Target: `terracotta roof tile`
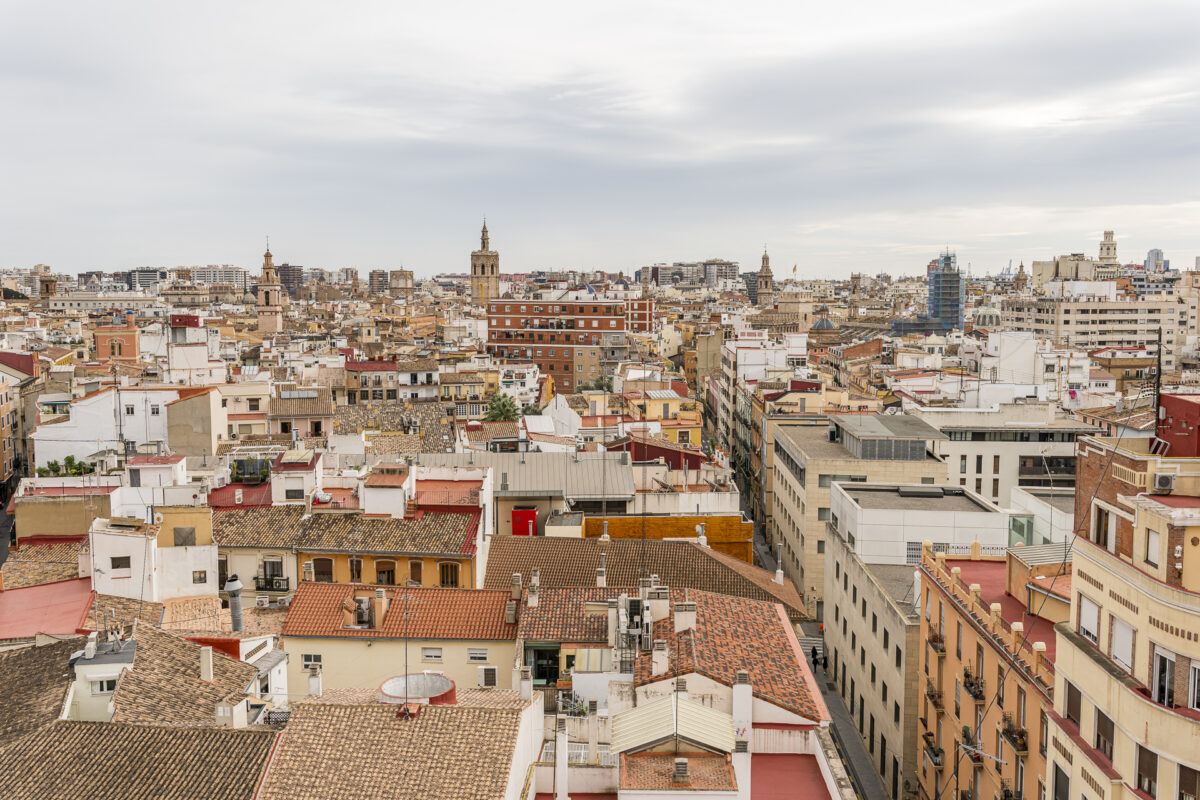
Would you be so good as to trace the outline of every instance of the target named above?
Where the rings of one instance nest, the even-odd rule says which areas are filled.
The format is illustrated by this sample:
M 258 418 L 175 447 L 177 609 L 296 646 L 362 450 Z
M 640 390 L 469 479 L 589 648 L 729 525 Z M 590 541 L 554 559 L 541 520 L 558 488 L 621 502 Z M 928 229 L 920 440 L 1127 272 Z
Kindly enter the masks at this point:
M 519 638 L 527 641 L 534 640 L 556 642 L 607 642 L 607 613 L 587 613 L 587 603 L 607 603 L 608 599 L 618 596 L 620 590 L 608 588 L 539 588 L 538 606 L 531 607 L 527 606 L 528 590 L 524 591 L 519 610 Z
M 0 571 L 5 589 L 12 589 L 70 579 L 78 578 L 78 556 L 87 551 L 88 539 L 82 538 L 77 540 L 43 545 L 25 545 L 11 550 Z
M 8 800 L 124 800 L 131 797 L 153 797 L 157 800 L 251 800 L 277 735 L 270 732 L 152 727 L 96 722 L 58 721 L 1 749 L 0 795 Z
M 697 604 L 697 620 L 694 628 L 676 633 L 674 629 L 673 611 L 666 619 L 654 621 L 653 638 L 667 641 L 669 665 L 666 673 L 653 676 L 651 652 L 640 652 L 635 663 L 634 683 L 640 686 L 695 672 L 727 685 L 732 685 L 739 670 L 748 670 L 754 695 L 815 722 L 829 717 L 790 623 L 779 604 L 733 597 L 697 590 L 671 590 L 671 603 L 687 600 Z
M 735 776 L 729 756 L 698 752 L 680 753 L 661 753 L 648 752 L 635 754 L 625 753 L 621 755 L 620 790 L 661 791 L 733 791 L 737 789 Z M 673 779 L 675 758 L 687 758 L 689 777 L 686 781 L 678 782 Z
M 213 652 L 213 682 L 207 682 L 200 679 L 200 646 L 150 625 L 139 622 L 135 625 L 133 637 L 137 644 L 132 668 L 122 673 L 112 700 L 114 710 L 113 722 L 170 726 L 211 727 L 216 725 L 216 705 L 232 693 L 243 693 L 258 674 L 253 665 L 235 660 L 218 651 Z
M 519 711 L 449 706 L 423 706 L 415 719 L 398 719 L 395 706 L 378 704 L 368 705 L 298 704 L 293 710 L 285 736 L 281 740 L 259 797 L 263 800 L 294 800 L 301 797 L 311 800 L 356 800 L 360 798 L 438 798 L 442 800 L 483 800 L 505 797 L 520 724 Z M 356 769 L 330 769 L 331 765 L 342 763 L 353 753 Z
M 343 604 L 354 595 L 373 598 L 377 587 L 302 581 L 296 589 L 281 635 L 359 638 L 403 638 L 405 634 L 405 593 L 408 598 L 407 635 L 416 639 L 511 640 L 517 638 L 517 625 L 505 623 L 505 606 L 510 597 L 508 592 L 500 591 L 422 587 L 409 588 L 389 587 L 385 589 L 389 604 L 382 626 L 374 629 L 344 627 Z
M 30 732 L 55 721 L 61 713 L 67 692 L 73 677 L 69 664 L 71 653 L 85 645 L 85 639 L 79 638 L 60 641 L 38 647 L 34 646 L 0 652 L 0 689 L 5 699 L 0 709 L 0 742 L 8 743 L 16 737 Z
M 521 573 L 527 581 L 534 567 L 539 568 L 541 588 L 595 587 L 595 571 L 600 565 L 600 555 L 604 553 L 608 587 L 636 587 L 640 577 L 656 573 L 668 587 L 708 590 L 722 594 L 782 603 L 793 619 L 805 618 L 802 599 L 790 580 L 778 585 L 772 573 L 711 549 L 688 542 L 614 539 L 606 543 L 597 538 L 495 536 L 490 543 L 484 588 L 508 590 L 513 573 Z

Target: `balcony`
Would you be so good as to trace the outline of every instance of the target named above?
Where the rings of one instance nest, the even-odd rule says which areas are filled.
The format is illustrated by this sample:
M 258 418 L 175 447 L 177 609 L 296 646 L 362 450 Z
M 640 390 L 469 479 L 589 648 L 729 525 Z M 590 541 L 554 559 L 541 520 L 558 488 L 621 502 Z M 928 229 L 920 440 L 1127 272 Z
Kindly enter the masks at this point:
M 939 689 L 935 688 L 931 683 L 926 690 L 926 696 L 938 712 L 944 711 L 943 692 Z
M 1022 756 L 1027 754 L 1028 750 L 1027 736 L 1027 732 L 1025 728 L 1017 727 L 1010 713 L 1005 712 L 1002 717 L 1001 734 L 1003 737 L 1012 747 L 1016 755 Z
M 986 701 L 985 683 L 983 679 L 974 675 L 969 667 L 964 667 L 963 674 L 963 687 L 967 694 L 972 698 L 976 705 L 984 705 Z
M 943 757 L 944 753 L 943 749 L 934 743 L 934 736 L 931 732 L 927 732 L 923 736 L 924 749 L 927 756 L 935 768 L 941 768 L 943 765 Z
M 935 631 L 930 631 L 929 636 L 929 643 L 932 650 L 940 657 L 944 657 L 946 650 L 945 642 L 942 634 Z
M 285 576 L 262 576 L 256 575 L 254 581 L 256 591 L 281 592 L 285 592 L 289 591 L 289 578 Z
M 1016 791 L 1004 781 L 1002 785 L 1000 796 L 1002 800 L 1023 800 L 1023 793 L 1020 791 Z
M 984 763 L 983 755 L 975 749 L 978 745 L 971 730 L 968 726 L 963 726 L 961 731 L 962 735 L 962 748 L 964 753 L 971 762 L 973 767 L 978 768 L 982 767 Z

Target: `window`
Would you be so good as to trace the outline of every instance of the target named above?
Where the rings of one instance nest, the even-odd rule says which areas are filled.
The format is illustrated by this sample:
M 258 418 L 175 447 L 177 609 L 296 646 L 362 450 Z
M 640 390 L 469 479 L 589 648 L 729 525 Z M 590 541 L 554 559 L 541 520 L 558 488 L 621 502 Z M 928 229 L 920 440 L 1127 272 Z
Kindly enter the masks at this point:
M 1145 546 L 1146 548 L 1144 558 L 1145 563 L 1156 568 L 1159 562 L 1159 533 L 1158 531 L 1147 528 L 1145 534 Z
M 249 411 L 256 412 L 260 410 L 260 398 L 251 398 L 247 400 Z
M 824 521 L 828 521 L 830 518 L 830 508 L 818 508 L 818 520 Z
M 117 678 L 104 678 L 91 681 L 91 691 L 93 695 L 112 694 L 115 690 L 117 683 Z
M 440 586 L 447 588 L 459 587 L 459 565 L 456 563 L 443 563 L 439 565 L 439 572 Z
M 901 667 L 902 661 L 902 652 L 898 644 L 896 648 L 895 661 L 895 665 L 898 670 Z
M 998 474 L 1000 471 L 1000 455 L 993 455 L 993 465 L 992 470 L 993 474 Z
M 1156 702 L 1169 707 L 1174 707 L 1175 658 L 1173 653 L 1155 646 L 1153 662 L 1153 698 Z
M 1111 656 L 1113 661 L 1128 671 L 1132 671 L 1134 647 L 1134 631 L 1131 626 L 1115 616 L 1110 616 L 1110 630 L 1112 646 Z
M 1079 603 L 1078 630 L 1080 634 L 1094 643 L 1098 643 L 1099 606 L 1084 595 L 1079 594 Z
M 468 661 L 471 663 L 486 663 L 488 660 L 488 650 L 485 648 L 468 648 Z
M 1046 756 L 1048 733 L 1048 719 L 1044 710 L 1039 710 L 1039 751 L 1042 756 Z
M 1152 797 L 1157 797 L 1157 779 L 1158 757 L 1154 752 L 1138 745 L 1137 750 L 1137 788 Z
M 898 702 L 894 702 L 893 707 L 893 719 L 895 724 L 899 724 L 900 720 L 900 708 Z
M 883 635 L 883 647 L 885 651 L 889 649 L 889 643 L 890 635 L 888 630 L 884 628 Z
M 1092 511 L 1092 533 L 1091 538 L 1093 542 L 1111 551 L 1115 550 L 1116 544 L 1115 538 L 1116 518 L 1106 507 L 1094 505 Z
M 1200 794 L 1200 771 L 1181 765 L 1179 766 L 1178 789 L 1178 794 L 1179 800 L 1195 800 Z
M 996 702 L 999 708 L 1004 708 L 1005 675 L 1005 671 L 1003 663 L 997 663 L 997 679 Z
M 156 405 L 151 405 L 150 410 L 151 416 L 160 416 L 160 406 Z
M 1065 717 L 1078 727 L 1080 723 L 1081 713 L 1081 694 L 1079 689 L 1071 683 L 1066 682 Z
M 442 662 L 442 647 L 422 647 L 422 660 L 426 662 Z
M 872 633 L 876 633 L 878 629 L 878 618 L 876 613 L 872 613 Z
M 302 668 L 307 670 L 314 666 L 318 668 L 322 666 L 322 654 L 302 654 Z
M 133 405 L 125 405 L 125 416 L 131 416 L 135 413 Z
M 113 577 L 130 577 L 131 571 L 131 556 L 118 556 L 110 558 L 110 568 L 113 573 Z
M 395 585 L 395 562 L 390 560 L 378 560 L 375 562 L 376 572 L 376 583 L 383 585 Z
M 967 455 L 960 455 L 960 473 L 967 473 Z
M 976 473 L 983 473 L 983 455 L 976 455 L 976 459 L 975 468 Z
M 192 576 L 193 584 L 206 584 L 206 570 L 197 570 L 192 572 Z
M 1094 747 L 1104 755 L 1111 762 L 1113 755 L 1114 727 L 1113 720 L 1096 708 L 1095 713 L 1095 726 Z
M 194 546 L 196 543 L 195 526 L 175 526 L 172 530 L 173 540 L 174 546 L 178 547 L 185 546 Z
M 314 576 L 314 580 L 318 582 L 333 582 L 333 560 L 330 558 L 315 558 L 312 560 Z
M 962 634 L 963 630 L 961 621 L 957 621 L 956 638 L 956 656 L 960 661 L 962 657 L 962 644 L 963 636 Z
M 871 667 L 870 678 L 871 685 L 875 685 L 876 681 L 876 667 L 873 663 Z M 865 657 L 865 648 L 863 652 Z
M 817 553 L 825 553 L 825 544 L 824 540 L 817 540 Z
M 881 701 L 886 707 L 886 702 L 888 698 L 888 688 L 886 682 L 881 682 Z
M 349 558 L 350 582 L 355 583 L 360 583 L 362 574 L 362 560 L 359 558 Z

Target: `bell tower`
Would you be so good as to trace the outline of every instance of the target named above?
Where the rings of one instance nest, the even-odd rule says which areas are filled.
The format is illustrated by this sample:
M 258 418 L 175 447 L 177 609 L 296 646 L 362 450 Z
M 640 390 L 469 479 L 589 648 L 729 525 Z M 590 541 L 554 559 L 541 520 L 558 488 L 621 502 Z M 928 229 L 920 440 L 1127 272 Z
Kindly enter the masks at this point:
M 760 307 L 769 308 L 774 307 L 774 289 L 773 274 L 771 270 L 768 253 L 764 250 L 761 267 L 757 279 L 757 303 Z
M 480 249 L 471 253 L 471 292 L 472 302 L 477 305 L 484 306 L 490 300 L 499 296 L 499 274 L 498 270 L 499 256 L 497 252 L 491 249 L 488 230 L 485 219 L 482 227 Z
M 258 321 L 258 331 L 264 333 L 280 333 L 283 329 L 283 288 L 279 280 L 273 261 L 273 257 L 268 248 L 264 255 L 262 275 L 258 284 L 258 292 L 256 309 Z

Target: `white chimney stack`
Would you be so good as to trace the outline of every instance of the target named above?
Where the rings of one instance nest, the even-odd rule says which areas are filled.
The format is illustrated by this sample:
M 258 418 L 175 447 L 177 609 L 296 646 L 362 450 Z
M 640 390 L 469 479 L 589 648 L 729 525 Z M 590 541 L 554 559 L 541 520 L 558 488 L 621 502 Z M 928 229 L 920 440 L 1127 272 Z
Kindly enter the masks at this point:
M 556 718 L 555 745 L 555 759 L 554 770 L 556 791 L 555 792 L 555 800 L 569 800 L 568 787 L 568 765 L 569 761 L 568 738 L 565 718 Z
M 202 646 L 200 653 L 200 680 L 211 683 L 213 680 L 213 648 L 210 646 Z
M 616 639 L 618 630 L 618 620 L 619 616 L 618 601 L 616 598 L 612 598 L 607 601 L 607 642 L 610 647 L 615 647 L 617 643 Z
M 527 592 L 527 607 L 537 607 L 539 602 L 538 595 L 538 585 L 531 582 Z
M 748 672 L 744 670 L 737 670 L 735 682 L 732 688 L 732 716 L 735 730 L 750 730 L 753 719 L 753 692 Z
M 533 689 L 531 667 L 520 667 L 519 689 L 521 699 L 528 701 L 532 699 L 532 693 Z
M 749 750 L 749 742 L 745 739 L 737 739 L 735 743 L 735 749 L 731 756 L 737 788 L 737 800 L 751 800 L 751 754 Z
M 308 681 L 308 693 L 310 696 L 321 697 L 323 686 L 322 675 L 320 667 L 313 666 L 309 668 Z
M 774 582 L 780 585 L 783 585 L 785 580 L 784 573 L 781 563 L 775 572 Z
M 84 651 L 84 657 L 89 660 L 95 658 L 97 650 L 98 633 L 94 631 L 88 634 L 87 642 Z
M 669 654 L 667 648 L 667 642 L 661 639 L 657 639 L 653 641 L 652 658 L 652 676 L 655 677 L 665 674 L 669 669 Z
M 697 611 L 695 602 L 676 602 L 674 608 L 674 632 L 677 633 L 694 629 L 697 621 Z

